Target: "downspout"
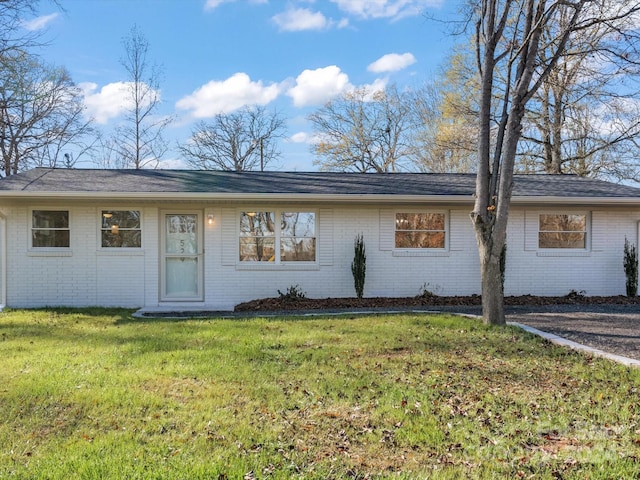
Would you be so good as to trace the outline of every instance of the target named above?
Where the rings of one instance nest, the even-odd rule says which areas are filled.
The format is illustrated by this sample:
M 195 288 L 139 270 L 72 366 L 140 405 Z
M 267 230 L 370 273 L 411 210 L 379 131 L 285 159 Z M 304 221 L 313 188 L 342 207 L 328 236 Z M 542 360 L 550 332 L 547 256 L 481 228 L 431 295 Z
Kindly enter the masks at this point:
M 7 246 L 6 221 L 6 217 L 0 213 L 0 312 L 6 307 L 7 291 Z

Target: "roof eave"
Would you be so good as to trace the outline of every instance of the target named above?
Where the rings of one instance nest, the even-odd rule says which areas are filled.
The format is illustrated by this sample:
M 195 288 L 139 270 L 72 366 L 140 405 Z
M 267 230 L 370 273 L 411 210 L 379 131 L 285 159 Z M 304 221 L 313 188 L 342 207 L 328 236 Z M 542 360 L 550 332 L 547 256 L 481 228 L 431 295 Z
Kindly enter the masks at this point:
M 171 200 L 180 201 L 206 201 L 210 202 L 221 201 L 296 201 L 334 203 L 356 202 L 361 203 L 430 203 L 460 205 L 472 205 L 475 198 L 471 195 L 427 195 L 363 194 L 317 194 L 295 193 L 265 193 L 261 194 L 193 192 L 58 192 L 0 191 L 0 199 L 12 199 L 16 200 L 33 199 L 42 200 L 46 199 L 57 200 L 65 199 L 84 200 L 130 200 L 163 201 Z M 619 205 L 624 206 L 640 205 L 640 197 L 590 197 L 546 196 L 513 196 L 512 205 L 541 204 L 586 205 L 600 204 L 612 206 Z
M 384 202 L 391 203 L 424 202 L 465 204 L 472 203 L 474 197 L 458 195 L 419 195 L 367 194 L 342 194 L 258 193 L 247 194 L 239 193 L 212 193 L 204 192 L 190 193 L 168 192 L 33 192 L 17 192 L 0 192 L 0 199 L 66 199 L 89 200 L 131 200 L 164 201 L 169 200 L 192 201 L 285 201 L 326 202 L 337 203 L 344 202 L 377 203 Z
M 552 204 L 575 205 L 592 205 L 601 204 L 611 206 L 622 205 L 626 206 L 635 205 L 640 205 L 640 197 L 577 197 L 555 196 L 518 196 L 512 198 L 512 204 L 518 205 L 529 204 Z

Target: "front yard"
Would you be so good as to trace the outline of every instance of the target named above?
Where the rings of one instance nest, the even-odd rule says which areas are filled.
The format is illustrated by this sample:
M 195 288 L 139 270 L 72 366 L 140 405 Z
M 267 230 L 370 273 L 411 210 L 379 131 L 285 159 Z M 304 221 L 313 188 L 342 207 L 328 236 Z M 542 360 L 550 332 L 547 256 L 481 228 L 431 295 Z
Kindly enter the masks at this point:
M 444 315 L 343 316 L 311 319 L 295 318 L 237 320 L 137 320 L 126 310 L 10 311 L 0 315 L 0 478 L 94 479 L 149 478 L 219 479 L 290 478 L 564 478 L 640 478 L 640 372 L 553 346 L 516 329 L 485 327 L 480 321 Z

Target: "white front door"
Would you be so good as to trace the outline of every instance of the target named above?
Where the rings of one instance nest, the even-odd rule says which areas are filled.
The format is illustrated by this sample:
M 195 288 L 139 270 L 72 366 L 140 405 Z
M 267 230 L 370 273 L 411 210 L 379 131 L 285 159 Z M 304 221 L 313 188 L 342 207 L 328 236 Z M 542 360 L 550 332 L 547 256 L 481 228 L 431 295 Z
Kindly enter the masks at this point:
M 161 299 L 167 301 L 203 301 L 203 268 L 201 214 L 197 212 L 172 213 L 164 212 L 162 216 L 163 231 L 162 236 L 161 281 Z

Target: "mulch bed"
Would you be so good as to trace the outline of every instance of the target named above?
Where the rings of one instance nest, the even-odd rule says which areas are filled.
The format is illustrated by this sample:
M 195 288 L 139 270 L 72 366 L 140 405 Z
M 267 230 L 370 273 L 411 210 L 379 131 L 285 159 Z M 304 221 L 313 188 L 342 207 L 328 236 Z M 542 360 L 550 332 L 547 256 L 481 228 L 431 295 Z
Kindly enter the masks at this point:
M 445 306 L 481 306 L 481 299 L 480 295 L 463 296 L 452 296 L 422 295 L 414 297 L 381 297 L 357 299 L 353 297 L 314 299 L 303 297 L 293 297 L 285 295 L 279 297 L 259 299 L 239 304 L 235 308 L 236 312 L 282 311 L 293 310 L 306 311 L 323 310 L 358 309 L 411 308 Z M 561 297 L 550 297 L 526 295 L 505 297 L 505 306 L 537 306 L 560 305 L 602 305 L 606 304 L 619 305 L 640 305 L 640 297 L 614 296 L 588 296 L 573 292 Z

